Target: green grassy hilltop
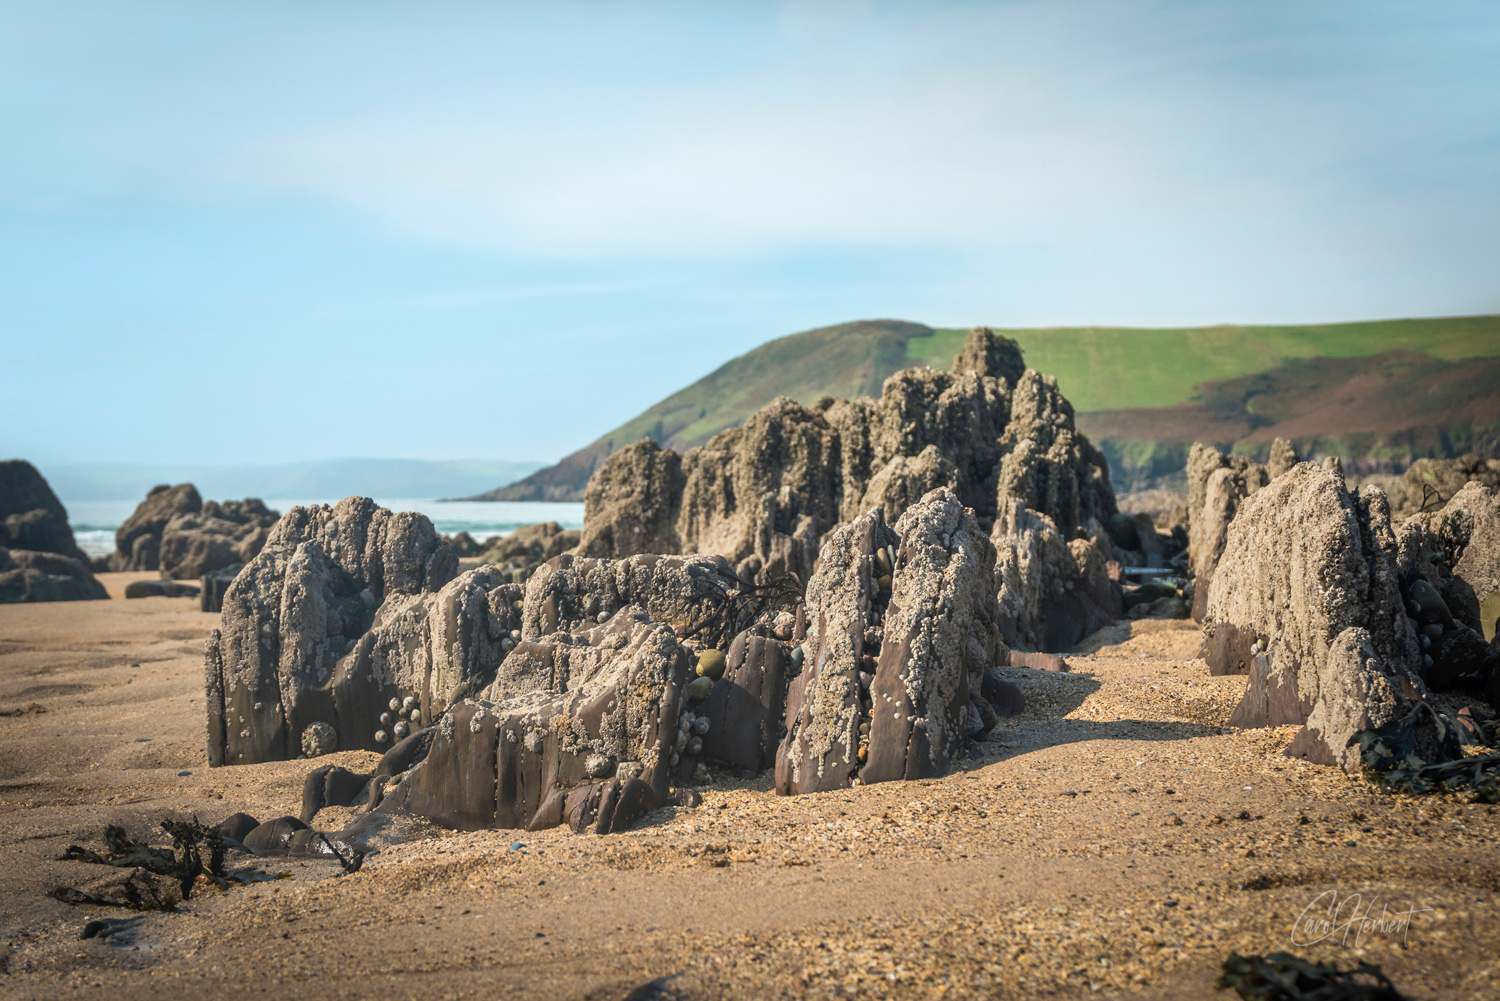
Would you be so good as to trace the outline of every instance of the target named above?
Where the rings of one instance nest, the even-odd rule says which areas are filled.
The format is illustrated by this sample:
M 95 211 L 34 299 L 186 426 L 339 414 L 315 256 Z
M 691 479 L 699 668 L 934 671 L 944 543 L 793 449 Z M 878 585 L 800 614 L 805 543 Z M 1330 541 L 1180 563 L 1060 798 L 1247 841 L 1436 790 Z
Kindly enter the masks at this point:
M 1475 361 L 1500 357 L 1500 315 L 1285 326 L 1220 326 L 1189 328 L 1086 327 L 995 329 L 1020 343 L 1028 366 L 1053 375 L 1079 414 L 1080 426 L 1107 451 L 1118 484 L 1170 473 L 1193 439 L 1257 451 L 1282 427 L 1310 448 L 1360 449 L 1383 461 L 1490 447 L 1500 436 L 1500 368 Z M 647 436 L 679 451 L 700 444 L 782 394 L 809 405 L 823 396 L 876 396 L 888 375 L 909 366 L 949 367 L 968 332 L 893 320 L 870 319 L 780 337 L 737 357 L 549 468 L 481 498 L 501 500 L 578 499 L 589 475 L 611 451 Z M 1340 406 L 1319 409 L 1332 393 Z

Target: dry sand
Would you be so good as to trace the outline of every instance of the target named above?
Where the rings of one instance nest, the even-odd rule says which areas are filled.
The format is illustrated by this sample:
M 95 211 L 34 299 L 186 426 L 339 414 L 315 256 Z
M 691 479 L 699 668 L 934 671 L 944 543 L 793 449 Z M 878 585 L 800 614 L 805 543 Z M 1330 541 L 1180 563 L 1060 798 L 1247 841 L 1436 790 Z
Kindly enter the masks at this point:
M 375 855 L 352 877 L 323 862 L 263 860 L 260 870 L 293 878 L 226 890 L 202 889 L 176 913 L 139 915 L 61 904 L 46 892 L 96 876 L 93 866 L 56 860 L 70 843 L 96 847 L 106 822 L 147 833 L 167 814 L 212 822 L 240 809 L 263 819 L 298 811 L 305 761 L 208 770 L 204 751 L 201 645 L 217 616 L 199 613 L 194 599 L 151 599 L 0 607 L 0 891 L 0 997 L 126 999 L 165 996 L 331 998 L 622 998 L 642 982 L 675 975 L 651 997 L 1205 997 L 1226 953 L 1290 950 L 1315 959 L 1378 963 L 1414 998 L 1500 998 L 1497 809 L 1452 798 L 1387 797 L 1334 771 L 1281 758 L 1291 729 L 1232 732 L 1223 728 L 1245 679 L 1208 677 L 1191 622 L 1130 622 L 1095 638 L 1068 675 L 1016 670 L 1031 704 L 947 778 L 794 798 L 775 797 L 768 781 L 717 780 L 704 789 L 703 807 L 658 811 L 631 833 L 607 837 L 504 831 L 438 835 Z M 1345 926 L 1312 945 L 1293 945 L 1294 921 L 1334 899 L 1391 920 L 1381 927 Z M 134 922 L 110 939 L 78 939 L 94 917 Z M 376 757 L 351 751 L 330 760 L 369 769 Z M 114 596 L 137 575 L 102 576 Z M 336 829 L 346 811 L 326 811 L 318 825 Z M 1407 908 L 1417 908 L 1404 931 L 1391 925 Z

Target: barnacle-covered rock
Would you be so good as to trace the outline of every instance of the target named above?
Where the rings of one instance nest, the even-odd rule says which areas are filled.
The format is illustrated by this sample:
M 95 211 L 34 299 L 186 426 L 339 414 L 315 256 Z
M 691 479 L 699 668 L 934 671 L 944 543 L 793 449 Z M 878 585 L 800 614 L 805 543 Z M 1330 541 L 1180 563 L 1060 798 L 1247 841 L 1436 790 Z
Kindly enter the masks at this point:
M 214 766 L 296 758 L 305 728 L 321 720 L 336 729 L 339 748 L 382 750 L 380 716 L 388 699 L 409 694 L 422 700 L 424 714 L 446 705 L 468 680 L 485 683 L 499 661 L 500 640 L 510 628 L 518 587 L 500 584 L 497 571 L 483 567 L 454 582 L 458 561 L 423 514 L 393 514 L 365 498 L 348 498 L 331 507 L 295 508 L 277 523 L 264 549 L 239 573 L 224 595 L 220 626 L 211 633 L 205 656 L 209 760 Z

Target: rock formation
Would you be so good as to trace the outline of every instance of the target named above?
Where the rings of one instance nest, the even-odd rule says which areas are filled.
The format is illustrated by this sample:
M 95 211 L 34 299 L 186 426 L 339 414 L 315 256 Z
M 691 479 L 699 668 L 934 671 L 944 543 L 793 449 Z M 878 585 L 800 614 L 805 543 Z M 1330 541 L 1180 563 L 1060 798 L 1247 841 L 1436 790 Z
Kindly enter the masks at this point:
M 0 603 L 108 599 L 108 593 L 83 561 L 51 552 L 41 552 L 0 547 Z
M 627 827 L 645 811 L 665 803 L 669 789 L 670 745 L 663 739 L 678 732 L 679 704 L 688 673 L 686 659 L 673 631 L 633 606 L 617 613 L 608 622 L 554 644 L 544 662 L 521 654 L 506 661 L 533 661 L 524 668 L 517 664 L 479 701 L 460 701 L 439 720 L 426 755 L 384 788 L 381 811 L 415 813 L 452 828 L 500 827 L 538 829 L 568 822 L 575 831 L 606 833 Z
M 1246 499 L 1228 530 L 1224 552 L 1210 584 L 1204 623 L 1204 653 L 1213 674 L 1250 673 L 1252 682 L 1230 722 L 1238 726 L 1306 724 L 1290 751 L 1321 763 L 1354 763 L 1344 744 L 1355 731 L 1385 724 L 1427 695 L 1416 631 L 1406 613 L 1397 574 L 1396 541 L 1385 496 L 1375 488 L 1353 497 L 1336 471 L 1300 463 Z
M 129 518 L 116 531 L 116 552 L 110 557 L 110 569 L 117 571 L 142 571 L 159 569 L 160 540 L 167 523 L 178 515 L 198 513 L 202 508 L 202 500 L 196 488 L 190 482 L 173 486 L 164 484 L 153 487 Z
M 477 554 L 484 562 L 500 566 L 516 583 L 523 583 L 537 567 L 556 556 L 574 550 L 580 545 L 582 533 L 575 529 L 564 529 L 555 521 L 522 526 L 503 538 L 488 540 L 483 550 Z
M 626 828 L 709 762 L 751 773 L 775 766 L 780 792 L 801 792 L 939 773 L 962 747 L 1019 705 L 1018 692 L 994 672 L 1006 657 L 993 590 L 995 550 L 973 514 L 945 487 L 909 507 L 893 531 L 876 509 L 831 533 L 804 595 L 793 587 L 747 586 L 723 557 L 642 555 L 616 560 L 556 555 L 521 590 L 489 566 L 470 571 L 434 592 L 411 569 L 424 564 L 453 562 L 420 515 L 398 530 L 392 515 L 353 497 L 334 508 L 290 511 L 265 549 L 232 584 L 208 654 L 210 744 L 224 763 L 372 746 L 361 734 L 384 705 L 403 718 L 375 776 L 322 767 L 308 777 L 302 821 L 328 803 L 363 801 L 367 813 L 424 817 L 453 828 L 557 826 L 606 833 Z M 382 597 L 352 590 L 384 573 Z M 339 637 L 357 633 L 354 649 L 338 657 Z M 253 636 L 261 663 L 242 655 Z M 276 838 L 294 838 L 296 824 L 283 824 Z M 281 651 L 273 665 L 263 658 L 272 644 Z
M 893 531 L 876 508 L 832 532 L 807 589 L 802 670 L 792 683 L 787 700 L 787 732 L 776 757 L 776 787 L 781 793 L 803 793 L 843 788 L 856 778 L 863 783 L 930 776 L 943 770 L 962 743 L 990 729 L 998 714 L 985 696 L 986 670 L 1002 663 L 1006 650 L 1000 638 L 1001 615 L 992 587 L 996 552 L 975 518 L 951 490 L 942 487 L 905 512 Z
M 875 509 L 834 530 L 824 544 L 817 570 L 807 583 L 805 619 L 808 633 L 801 646 L 800 673 L 791 681 L 786 708 L 787 733 L 776 755 L 776 789 L 782 794 L 814 792 L 846 788 L 859 771 L 863 741 L 870 732 L 871 695 L 882 612 L 890 600 L 895 563 L 891 558 L 901 540 Z
M 176 515 L 164 526 L 159 545 L 159 568 L 164 578 L 173 579 L 197 578 L 232 565 L 248 563 L 263 548 L 280 513 L 270 510 L 256 497 L 242 501 L 206 502 L 200 512 Z
M 116 552 L 109 556 L 108 569 L 119 571 L 159 570 L 165 579 L 193 579 L 234 564 L 249 562 L 263 547 L 280 513 L 268 509 L 258 497 L 240 501 L 203 501 L 193 483 L 155 486 L 116 533 Z
M 86 562 L 87 558 L 77 545 L 68 521 L 66 510 L 42 475 L 28 461 L 16 459 L 0 461 L 0 546 L 15 550 L 55 554 Z
M 1441 509 L 1414 516 L 1401 527 L 1401 573 L 1408 586 L 1421 576 L 1436 589 L 1450 615 L 1468 628 L 1482 633 L 1488 642 L 1496 636 L 1496 619 L 1500 617 L 1500 491 L 1472 480 L 1456 492 Z
M 1387 491 L 1394 515 L 1402 518 L 1438 510 L 1455 496 L 1468 482 L 1477 482 L 1483 486 L 1500 489 L 1500 458 L 1483 459 L 1474 454 L 1452 459 L 1423 458 L 1415 460 L 1400 477 L 1373 477 L 1369 478 Z
M 1121 589 L 1110 577 L 1104 555 L 1092 540 L 1081 538 L 1068 539 L 1051 519 L 1014 500 L 995 522 L 992 537 L 998 555 L 994 571 L 994 590 L 998 596 L 1000 636 L 1008 646 L 1028 651 L 1066 651 L 1091 632 L 1110 624 L 1125 611 Z
M 617 558 L 639 552 L 713 552 L 726 556 L 747 584 L 793 574 L 806 581 L 827 532 L 878 505 L 891 520 L 931 489 L 948 487 L 986 529 L 1017 501 L 1050 518 L 1068 540 L 1087 533 L 1088 522 L 1105 523 L 1116 512 L 1104 457 L 1075 429 L 1072 409 L 1051 378 L 1025 369 L 1017 345 L 986 330 L 973 330 L 952 372 L 908 368 L 886 379 L 879 401 L 822 399 L 810 408 L 783 397 L 681 457 L 647 439 L 610 455 L 590 482 L 580 554 Z
M 1210 446 L 1194 443 L 1187 459 L 1188 496 L 1187 500 L 1189 549 L 1194 585 L 1193 617 L 1201 622 L 1205 615 L 1207 598 L 1213 575 L 1225 549 L 1228 529 L 1243 501 L 1269 482 L 1271 477 L 1267 468 L 1243 456 L 1226 456 Z M 1272 450 L 1274 460 L 1279 468 L 1296 454 L 1289 443 L 1277 438 Z
M 108 599 L 108 594 L 92 573 L 87 557 L 76 544 L 65 509 L 41 474 L 26 460 L 0 461 L 0 603 Z
M 335 728 L 339 749 L 385 750 L 414 709 L 423 720 L 446 707 L 446 690 L 474 659 L 489 650 L 494 662 L 478 664 L 477 671 L 494 669 L 502 636 L 514 627 L 505 587 L 491 567 L 473 571 L 451 588 L 458 562 L 423 514 L 393 514 L 365 498 L 348 498 L 333 507 L 295 508 L 276 524 L 264 549 L 241 571 L 224 595 L 221 626 L 212 632 L 205 651 L 210 764 L 237 764 L 296 757 L 306 728 L 319 721 Z M 455 644 L 464 649 L 458 658 L 449 653 Z

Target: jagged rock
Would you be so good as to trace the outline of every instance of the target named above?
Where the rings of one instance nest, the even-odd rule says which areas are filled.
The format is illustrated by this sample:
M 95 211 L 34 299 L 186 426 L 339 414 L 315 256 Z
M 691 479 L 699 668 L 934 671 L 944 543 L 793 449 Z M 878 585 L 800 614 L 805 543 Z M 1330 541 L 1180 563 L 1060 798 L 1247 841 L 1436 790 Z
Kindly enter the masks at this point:
M 682 458 L 684 481 L 677 532 L 684 551 L 722 554 L 738 567 L 751 559 L 747 569 L 773 578 L 792 571 L 805 580 L 816 558 L 820 535 L 838 521 L 837 494 L 839 436 L 824 415 L 780 397 L 750 417 L 743 426 L 718 433 L 706 446 L 689 450 Z M 586 512 L 585 534 L 591 530 Z
M 87 564 L 81 560 L 51 552 L 40 552 L 0 547 L 0 603 L 108 599 L 108 592 L 95 577 Z
M 682 550 L 676 526 L 681 505 L 683 483 L 682 458 L 673 450 L 664 450 L 649 437 L 617 451 L 591 476 L 585 494 L 585 526 L 578 548 L 579 555 L 610 558 L 617 558 L 640 553 L 675 553 Z
M 1273 440 L 1266 465 L 1267 475 L 1273 479 L 1283 474 L 1302 461 L 1295 447 L 1289 440 L 1278 437 Z
M 164 484 L 153 487 L 133 513 L 116 531 L 116 553 L 112 560 L 112 568 L 121 571 L 157 570 L 159 566 L 160 539 L 168 522 L 178 515 L 197 514 L 203 507 L 202 498 L 192 483 L 183 483 L 174 487 Z M 138 541 L 148 537 L 153 541 L 145 542 Z
M 929 492 L 940 487 L 955 489 L 958 483 L 957 469 L 952 462 L 940 453 L 936 445 L 929 444 L 915 457 L 897 455 L 879 472 L 872 477 L 865 491 L 863 504 L 867 508 L 879 507 L 893 518 L 897 518 Z
M 568 822 L 573 830 L 603 833 L 625 829 L 646 811 L 666 803 L 671 765 L 668 735 L 675 735 L 689 663 L 672 629 L 651 620 L 643 609 L 633 605 L 594 629 L 519 646 L 483 700 L 458 702 L 439 719 L 427 754 L 385 786 L 379 811 L 412 813 L 457 830 L 490 827 L 541 829 Z M 599 776 L 598 758 L 616 766 L 627 761 L 640 764 L 632 776 Z
M 1419 577 L 1435 588 L 1452 617 L 1490 641 L 1496 637 L 1496 619 L 1500 617 L 1500 491 L 1472 480 L 1456 492 L 1440 510 L 1416 515 L 1401 526 L 1399 571 L 1408 591 Z
M 791 682 L 787 698 L 787 733 L 776 754 L 776 790 L 782 794 L 796 794 L 846 788 L 858 770 L 859 727 L 866 717 L 860 675 L 868 631 L 877 621 L 884 602 L 878 584 L 876 550 L 897 546 L 901 542 L 877 508 L 834 530 L 823 545 L 817 568 L 806 586 L 807 637 L 803 645 L 807 653 L 800 672 Z
M 197 586 L 164 579 L 162 580 L 139 580 L 130 582 L 125 588 L 124 597 L 128 599 L 155 597 L 177 598 L 182 597 L 198 597 L 201 589 Z
M 906 511 L 895 527 L 901 541 L 896 557 L 892 593 L 884 614 L 883 637 L 871 691 L 868 759 L 859 772 L 862 783 L 929 777 L 944 770 L 959 745 L 991 728 L 996 715 L 983 696 L 985 670 L 1000 660 L 999 611 L 992 585 L 996 550 L 976 521 L 951 490 L 937 489 Z
M 971 373 L 984 377 L 998 378 L 1013 387 L 1026 372 L 1022 352 L 1016 341 L 994 333 L 988 328 L 979 327 L 972 330 L 953 365 L 953 371 L 958 374 Z
M 1421 683 L 1398 666 L 1387 663 L 1378 655 L 1367 630 L 1355 627 L 1341 631 L 1330 647 L 1317 698 L 1302 730 L 1296 735 L 1286 754 L 1320 764 L 1337 765 L 1356 776 L 1361 770 L 1359 748 L 1348 746 L 1351 737 L 1360 731 L 1378 728 L 1406 715 L 1412 708 L 1414 698 L 1421 698 Z
M 277 523 L 264 549 L 236 577 L 224 597 L 221 624 L 207 642 L 205 660 L 210 764 L 239 764 L 296 757 L 303 729 L 320 719 L 336 728 L 340 748 L 381 750 L 379 717 L 389 699 L 419 698 L 423 720 L 445 705 L 443 688 L 455 686 L 454 674 L 494 668 L 481 662 L 502 643 L 496 633 L 511 628 L 509 606 L 493 589 L 514 586 L 474 575 L 496 572 L 484 567 L 441 596 L 436 593 L 453 579 L 458 561 L 423 514 L 393 514 L 365 498 L 348 498 L 333 507 L 295 508 Z M 461 657 L 452 655 L 457 633 L 464 632 Z M 489 621 L 493 611 L 508 616 L 498 623 Z
M 997 551 L 993 589 L 998 595 L 1000 635 L 1007 646 L 1024 650 L 1058 652 L 1070 649 L 1085 636 L 1109 624 L 1125 612 L 1120 586 L 1110 579 L 1105 558 L 1094 543 L 1084 539 L 1067 540 L 1052 520 L 1015 501 L 995 522 L 991 538 Z
M 43 476 L 28 461 L 16 459 L 0 461 L 0 547 L 21 551 L 57 554 L 87 563 L 87 557 L 78 547 L 69 525 L 66 511 Z
M 1242 456 L 1225 456 L 1213 448 L 1194 442 L 1187 461 L 1189 536 L 1189 550 L 1194 580 L 1193 618 L 1203 622 L 1207 599 L 1213 575 L 1224 551 L 1229 528 L 1244 500 L 1270 481 L 1266 468 Z
M 947 485 L 987 528 L 1000 510 L 1019 500 L 1052 518 L 1068 538 L 1081 534 L 1091 519 L 1104 523 L 1115 510 L 1105 459 L 1075 428 L 1072 409 L 1050 378 L 1023 369 L 1016 345 L 983 329 L 972 331 L 953 373 L 909 368 L 886 379 L 879 401 L 823 399 L 810 408 L 785 398 L 776 399 L 747 420 L 679 458 L 648 440 L 618 451 L 599 468 L 590 483 L 580 555 L 616 557 L 638 552 L 712 552 L 724 555 L 746 582 L 774 579 L 790 572 L 807 579 L 825 533 L 878 504 L 893 519 L 925 489 Z
M 1229 530 L 1225 552 L 1211 584 L 1204 626 L 1204 655 L 1213 674 L 1250 673 L 1250 684 L 1230 723 L 1239 727 L 1308 723 L 1289 752 L 1325 763 L 1349 763 L 1341 742 L 1355 731 L 1363 699 L 1370 721 L 1382 716 L 1386 702 L 1399 707 L 1426 697 L 1417 634 L 1404 610 L 1397 576 L 1395 539 L 1384 494 L 1372 487 L 1353 498 L 1337 473 L 1303 462 L 1248 498 Z
M 997 512 L 1006 510 L 1015 499 L 1072 533 L 1072 528 L 1094 520 L 1105 524 L 1117 508 L 1108 478 L 1108 464 L 1103 454 L 1075 429 L 1072 405 L 1059 392 L 1054 378 L 1029 369 L 1016 386 L 1011 400 L 1010 417 L 999 445 L 1005 453 L 998 471 Z
M 1279 669 L 1295 675 L 1305 712 L 1317 698 L 1318 677 L 1332 641 L 1347 627 L 1367 628 L 1376 652 L 1384 661 L 1405 666 L 1420 662 L 1418 643 L 1397 583 L 1396 544 L 1384 495 L 1371 487 L 1356 499 L 1338 476 L 1304 462 L 1249 498 L 1230 528 L 1220 569 L 1226 576 L 1210 583 L 1207 613 L 1204 620 L 1205 654 L 1213 674 L 1248 673 L 1254 644 L 1274 652 Z

